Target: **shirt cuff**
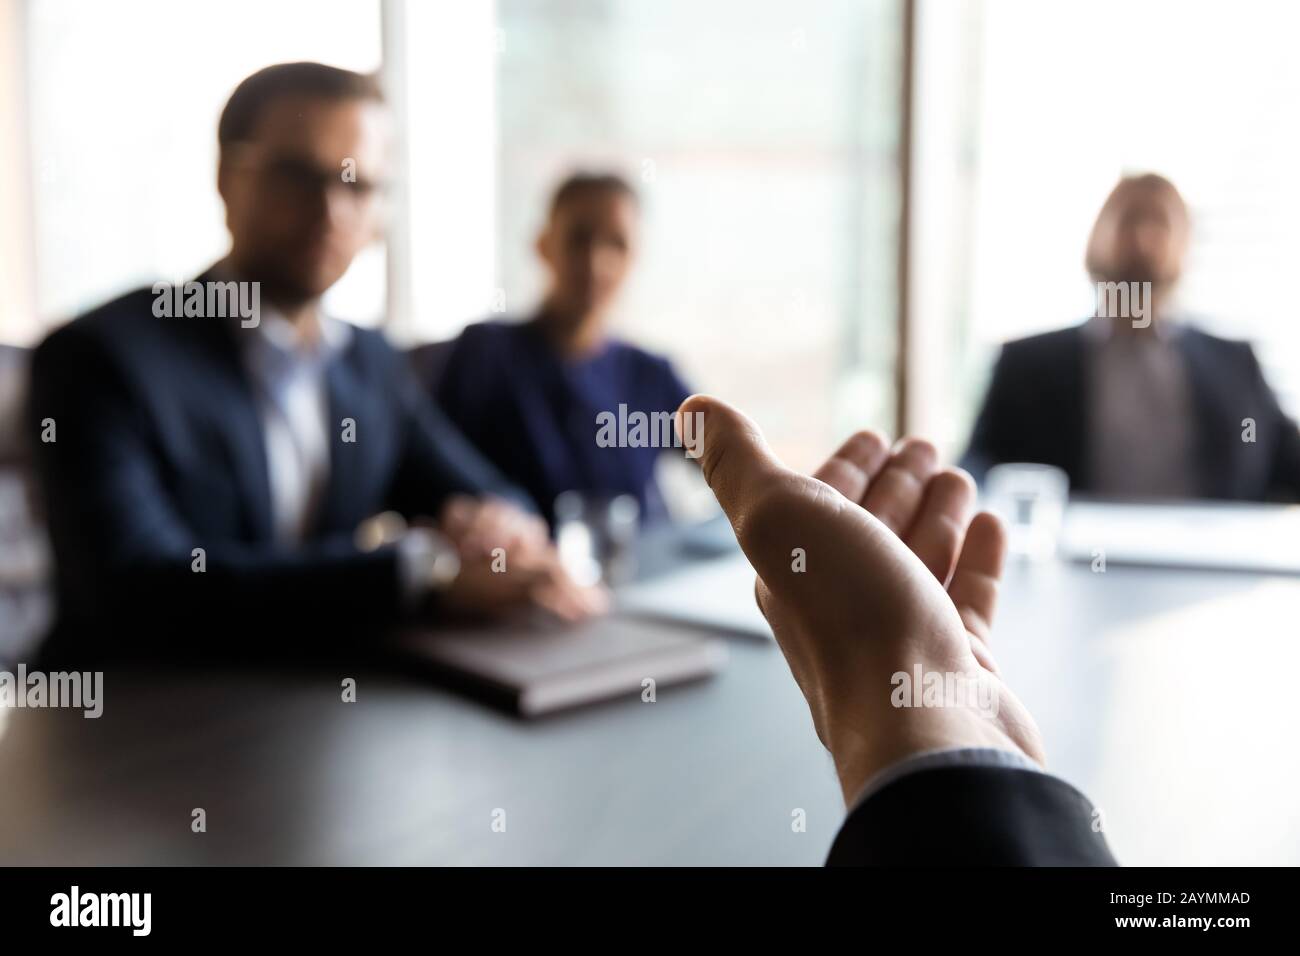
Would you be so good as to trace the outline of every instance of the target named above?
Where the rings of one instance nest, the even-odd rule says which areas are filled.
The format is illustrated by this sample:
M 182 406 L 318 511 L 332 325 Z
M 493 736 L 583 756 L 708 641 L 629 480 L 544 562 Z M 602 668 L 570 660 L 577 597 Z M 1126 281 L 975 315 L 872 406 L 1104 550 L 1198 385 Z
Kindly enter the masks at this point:
M 439 535 L 425 528 L 410 528 L 396 543 L 396 549 L 399 577 L 404 600 L 408 609 L 417 607 L 430 591 L 443 590 L 459 572 L 459 561 L 453 546 Z
M 1041 766 L 1020 752 L 988 747 L 957 747 L 925 751 L 911 755 L 888 766 L 870 777 L 848 808 L 850 814 L 881 789 L 903 777 L 923 770 L 954 766 L 973 767 L 996 767 L 1025 770 L 1040 773 L 1046 773 Z

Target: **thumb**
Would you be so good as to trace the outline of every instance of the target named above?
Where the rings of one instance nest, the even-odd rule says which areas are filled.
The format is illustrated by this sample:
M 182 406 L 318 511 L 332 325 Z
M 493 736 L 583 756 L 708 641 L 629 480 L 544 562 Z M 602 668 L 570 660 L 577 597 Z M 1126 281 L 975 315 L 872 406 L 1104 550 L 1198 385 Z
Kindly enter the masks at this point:
M 697 394 L 686 399 L 678 409 L 675 420 L 677 431 L 691 456 L 699 459 L 705 479 L 738 534 L 746 516 L 763 491 L 788 472 L 771 451 L 757 425 L 737 409 L 712 396 Z

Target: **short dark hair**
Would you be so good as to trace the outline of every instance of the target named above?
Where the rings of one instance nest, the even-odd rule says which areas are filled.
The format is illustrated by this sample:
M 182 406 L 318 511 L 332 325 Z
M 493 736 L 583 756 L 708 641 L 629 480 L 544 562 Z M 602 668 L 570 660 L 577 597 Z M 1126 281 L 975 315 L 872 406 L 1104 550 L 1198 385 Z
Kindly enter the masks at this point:
M 569 175 L 558 184 L 552 193 L 549 209 L 550 216 L 554 217 L 560 208 L 582 194 L 593 191 L 600 192 L 611 192 L 628 198 L 638 205 L 640 201 L 637 191 L 625 177 L 617 173 L 608 171 L 593 172 L 579 171 Z
M 366 99 L 384 102 L 382 88 L 375 74 L 363 74 L 315 62 L 304 61 L 270 65 L 248 76 L 234 90 L 223 109 L 218 126 L 218 144 L 223 150 L 230 144 L 247 140 L 252 134 L 267 105 L 279 97 L 299 95 L 333 100 Z

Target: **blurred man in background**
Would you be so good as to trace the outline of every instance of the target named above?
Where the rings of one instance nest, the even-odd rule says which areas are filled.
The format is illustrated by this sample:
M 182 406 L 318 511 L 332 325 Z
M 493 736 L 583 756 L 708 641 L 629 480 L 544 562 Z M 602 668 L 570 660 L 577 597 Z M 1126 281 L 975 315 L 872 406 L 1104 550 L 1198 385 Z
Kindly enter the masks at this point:
M 386 626 L 433 601 L 446 610 L 479 612 L 539 602 L 566 616 L 582 616 L 592 602 L 561 570 L 541 521 L 508 501 L 519 494 L 425 401 L 404 360 L 378 334 L 326 317 L 319 302 L 361 249 L 382 234 L 382 188 L 388 174 L 389 117 L 374 78 L 311 62 L 270 66 L 240 83 L 219 119 L 219 186 L 231 239 L 229 255 L 194 283 L 133 291 L 52 333 L 35 354 L 29 420 L 55 555 L 58 620 L 48 651 L 91 651 L 142 645 L 153 651 L 321 649 L 335 642 L 373 643 Z M 498 547 L 509 559 L 493 570 L 489 555 Z
M 1032 462 L 1055 465 L 1067 472 L 1073 491 L 1114 499 L 1197 498 L 1259 500 L 1300 498 L 1300 433 L 1280 408 L 1248 343 L 1221 339 L 1177 322 L 1169 310 L 1173 290 L 1182 272 L 1189 241 L 1188 209 L 1175 187 L 1161 176 L 1150 174 L 1121 179 L 1099 212 L 1087 246 L 1086 267 L 1097 287 L 1098 313 L 1081 325 L 1008 343 L 999 357 L 963 463 L 977 477 L 1001 462 Z
M 552 198 L 547 220 L 535 246 L 549 278 L 544 301 L 525 322 L 487 321 L 470 326 L 448 347 L 428 375 L 436 400 L 455 424 L 510 479 L 527 490 L 540 510 L 553 521 L 555 500 L 562 492 L 575 491 L 600 498 L 631 494 L 638 501 L 644 521 L 656 521 L 667 513 L 655 479 L 655 466 L 663 447 L 628 443 L 611 447 L 598 441 L 598 416 L 640 413 L 670 415 L 690 393 L 668 360 L 613 338 L 609 329 L 611 314 L 632 267 L 636 248 L 639 212 L 638 197 L 627 180 L 612 174 L 577 174 L 560 183 Z

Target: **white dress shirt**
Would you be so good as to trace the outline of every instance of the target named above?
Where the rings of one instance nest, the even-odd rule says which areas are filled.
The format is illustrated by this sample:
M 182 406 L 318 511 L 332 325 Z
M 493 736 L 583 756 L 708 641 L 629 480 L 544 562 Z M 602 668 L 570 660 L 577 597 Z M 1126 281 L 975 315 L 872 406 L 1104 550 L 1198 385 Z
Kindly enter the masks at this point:
M 258 326 L 240 330 L 245 368 L 253 385 L 264 440 L 275 539 L 283 546 L 299 544 L 312 532 L 329 481 L 331 443 L 343 423 L 332 419 L 327 373 L 329 363 L 346 349 L 354 333 L 349 324 L 321 316 L 319 337 L 310 345 L 300 342 L 297 328 L 275 310 L 263 307 Z M 396 542 L 399 579 L 409 607 L 431 590 L 444 587 L 460 568 L 454 548 L 430 529 L 411 528 Z
M 870 797 L 897 780 L 920 771 L 948 767 L 983 767 L 1017 769 L 1040 773 L 1046 773 L 1041 766 L 1020 752 L 988 747 L 952 747 L 920 752 L 900 760 L 884 768 L 869 779 L 847 807 L 850 815 Z
M 329 479 L 332 430 L 343 426 L 331 420 L 327 372 L 328 365 L 351 341 L 352 328 L 340 321 L 321 316 L 319 337 L 310 345 L 300 342 L 297 328 L 274 309 L 263 307 L 257 327 L 239 330 L 245 367 L 252 382 L 264 438 L 275 538 L 283 544 L 300 543 L 311 531 Z

